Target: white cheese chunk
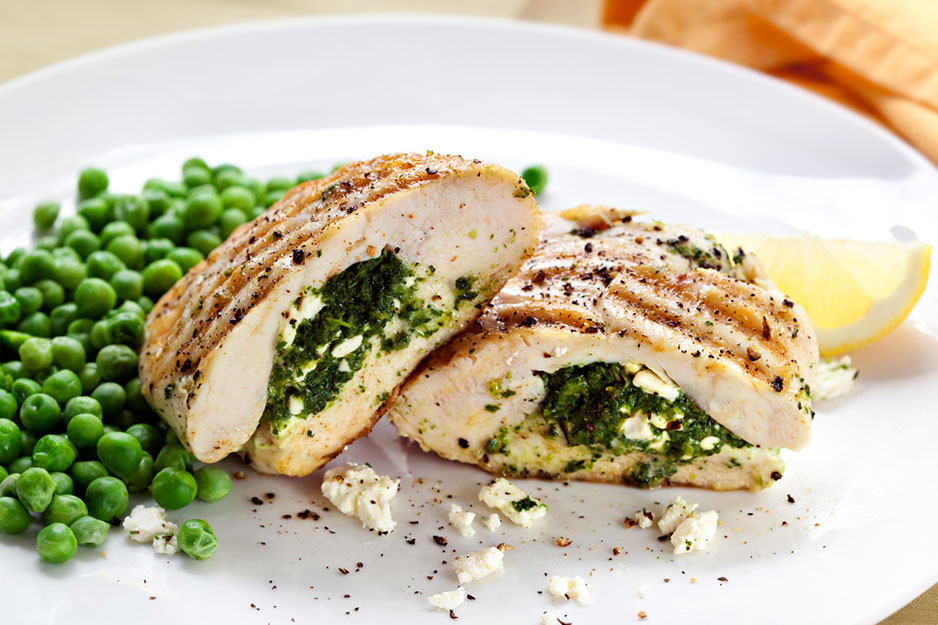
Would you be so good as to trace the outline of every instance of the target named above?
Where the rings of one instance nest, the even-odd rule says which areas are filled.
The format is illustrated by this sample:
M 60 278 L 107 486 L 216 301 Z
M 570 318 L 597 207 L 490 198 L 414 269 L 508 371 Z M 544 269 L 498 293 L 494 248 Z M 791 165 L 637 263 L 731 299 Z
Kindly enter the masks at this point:
M 718 514 L 714 511 L 708 511 L 698 514 L 694 514 L 680 523 L 671 536 L 671 541 L 676 555 L 698 550 L 703 550 L 715 536 L 718 520 Z
M 342 513 L 359 519 L 365 528 L 383 533 L 391 532 L 395 526 L 392 516 L 390 502 L 397 494 L 400 481 L 386 476 L 378 475 L 370 466 L 349 464 L 342 467 L 337 467 L 326 471 L 323 479 L 322 488 L 323 495 L 337 507 Z
M 634 440 L 650 440 L 654 438 L 654 434 L 650 427 L 648 419 L 643 413 L 638 413 L 626 418 L 618 430 L 627 438 Z
M 699 504 L 690 504 L 682 498 L 678 496 L 671 503 L 661 516 L 658 522 L 658 526 L 662 534 L 669 535 L 673 533 L 680 523 L 693 514 Z
M 454 590 L 440 593 L 430 596 L 428 600 L 430 605 L 438 609 L 446 611 L 453 610 L 460 606 L 466 599 L 467 594 L 465 589 L 460 586 Z
M 499 478 L 493 483 L 482 488 L 479 499 L 489 506 L 499 511 L 514 523 L 525 528 L 530 527 L 535 520 L 545 516 L 547 509 L 546 505 L 530 497 L 522 490 L 504 478 Z
M 472 582 L 504 570 L 503 563 L 503 552 L 496 547 L 490 547 L 485 549 L 456 557 L 453 562 L 453 566 L 460 584 Z
M 455 503 L 451 505 L 448 517 L 450 523 L 462 536 L 467 537 L 474 535 L 475 531 L 472 526 L 476 516 L 474 512 L 464 511 L 462 507 Z
M 643 599 L 646 598 L 649 592 L 649 586 L 647 585 L 642 585 L 637 589 L 637 593 L 639 597 L 639 598 Z
M 501 521 L 500 517 L 498 513 L 494 513 L 484 518 L 482 522 L 490 531 L 494 531 L 501 526 Z
M 159 554 L 164 555 L 174 555 L 178 550 L 177 536 L 170 534 L 163 534 L 154 537 L 152 545 L 154 551 Z
M 552 596 L 557 599 L 573 600 L 582 605 L 589 604 L 589 596 L 585 581 L 582 577 L 578 576 L 571 578 L 556 576 L 551 576 L 548 581 L 547 589 Z
M 649 529 L 654 523 L 654 514 L 643 508 L 641 511 L 637 511 L 634 515 L 633 518 L 637 526 L 643 529 Z
M 838 359 L 824 359 L 818 365 L 810 385 L 812 399 L 831 399 L 843 396 L 851 390 L 858 373 L 857 369 L 851 367 L 851 360 L 849 356 L 844 356 Z
M 540 625 L 561 625 L 560 619 L 554 613 L 545 611 L 541 614 Z
M 131 514 L 123 519 L 122 525 L 127 532 L 130 539 L 139 543 L 153 543 L 155 538 L 161 535 L 174 535 L 179 527 L 167 519 L 165 511 L 161 506 L 153 506 L 137 505 L 132 509 Z
M 676 400 L 680 394 L 680 388 L 670 380 L 666 380 L 655 373 L 648 369 L 644 369 L 635 374 L 632 380 L 633 384 L 648 393 L 658 395 L 670 402 Z

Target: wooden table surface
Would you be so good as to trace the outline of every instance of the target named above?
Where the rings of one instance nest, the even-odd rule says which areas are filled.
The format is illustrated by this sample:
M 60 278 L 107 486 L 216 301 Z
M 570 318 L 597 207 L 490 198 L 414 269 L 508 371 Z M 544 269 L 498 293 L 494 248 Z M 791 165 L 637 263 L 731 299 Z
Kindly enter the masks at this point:
M 134 40 L 180 30 L 256 20 L 295 16 L 373 13 L 436 13 L 496 17 L 556 23 L 585 28 L 599 28 L 602 0 L 464 0 L 445 2 L 437 0 L 83 0 L 1 0 L 0 5 L 0 83 L 71 57 Z M 880 624 L 881 625 L 938 625 L 938 584 Z

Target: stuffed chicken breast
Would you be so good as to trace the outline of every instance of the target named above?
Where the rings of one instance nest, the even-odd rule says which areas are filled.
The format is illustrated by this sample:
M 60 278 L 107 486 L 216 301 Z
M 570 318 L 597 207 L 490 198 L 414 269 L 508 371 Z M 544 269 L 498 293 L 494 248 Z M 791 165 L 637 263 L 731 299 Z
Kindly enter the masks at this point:
M 212 463 L 237 450 L 258 470 L 293 475 L 308 474 L 339 453 L 346 444 L 369 431 L 400 384 L 427 353 L 467 326 L 479 313 L 479 306 L 499 290 L 536 246 L 540 220 L 532 194 L 516 174 L 497 165 L 450 156 L 395 154 L 345 166 L 326 178 L 297 186 L 260 218 L 241 227 L 162 298 L 150 315 L 140 363 L 140 378 L 146 398 L 199 460 Z
M 785 297 L 767 279 L 755 259 L 739 251 L 731 257 L 712 237 L 692 227 L 635 221 L 630 213 L 584 206 L 559 216 L 547 214 L 538 250 L 483 311 L 482 315 L 468 330 L 431 356 L 405 385 L 389 412 L 400 433 L 444 457 L 476 464 L 498 474 L 626 482 L 640 485 L 685 484 L 717 489 L 762 488 L 780 478 L 783 467 L 777 448 L 799 449 L 809 441 L 812 415 L 808 382 L 818 360 L 817 342 L 803 310 Z

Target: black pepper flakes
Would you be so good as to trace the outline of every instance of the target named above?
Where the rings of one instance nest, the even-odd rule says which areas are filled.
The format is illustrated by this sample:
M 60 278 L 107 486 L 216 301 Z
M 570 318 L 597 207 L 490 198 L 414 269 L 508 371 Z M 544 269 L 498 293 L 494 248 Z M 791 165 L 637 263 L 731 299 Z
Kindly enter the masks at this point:
M 258 497 L 257 496 L 253 496 L 250 500 L 254 505 L 263 505 L 264 501 Z
M 772 382 L 773 389 L 777 392 L 781 392 L 784 387 L 784 380 L 780 376 L 776 376 Z
M 453 620 L 459 619 L 457 618 L 459 617 L 455 614 L 454 610 L 451 609 L 449 612 L 449 617 Z
M 773 480 L 777 481 L 781 479 L 782 478 L 782 474 L 778 471 L 773 471 L 770 476 Z
M 292 252 L 292 262 L 295 264 L 300 264 L 304 261 L 305 255 L 302 249 L 297 249 Z
M 434 542 L 438 545 L 442 546 L 446 546 L 448 544 L 448 540 L 444 537 L 442 536 L 434 535 L 432 538 Z
M 787 499 L 788 503 L 793 504 L 795 503 L 795 499 L 791 496 L 793 495 L 788 494 L 787 497 Z
M 458 444 L 460 448 L 465 449 L 469 448 L 470 445 L 468 441 L 464 438 L 459 437 L 461 438 L 458 439 Z

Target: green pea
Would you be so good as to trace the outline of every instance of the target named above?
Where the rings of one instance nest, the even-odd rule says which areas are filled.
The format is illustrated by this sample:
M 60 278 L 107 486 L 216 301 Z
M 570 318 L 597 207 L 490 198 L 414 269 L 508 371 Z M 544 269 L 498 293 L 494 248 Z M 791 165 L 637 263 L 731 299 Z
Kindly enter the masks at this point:
M 77 448 L 66 436 L 58 434 L 49 434 L 41 437 L 37 442 L 32 452 L 33 466 L 52 472 L 60 472 L 68 469 L 77 457 Z
M 187 237 L 187 245 L 197 250 L 202 254 L 206 256 L 214 249 L 220 245 L 222 241 L 221 237 L 211 230 L 202 229 L 191 232 Z
M 20 429 L 17 424 L 7 418 L 0 418 L 0 464 L 7 464 L 19 457 L 22 445 L 21 434 Z M 5 393 L 12 398 L 9 393 Z
M 115 432 L 123 432 L 132 425 L 139 421 L 139 416 L 126 408 L 116 415 L 108 419 L 108 426 L 113 426 Z
M 148 295 L 155 298 L 159 297 L 174 285 L 182 277 L 183 273 L 179 265 L 175 262 L 169 259 L 163 259 L 154 262 L 147 266 L 143 271 L 144 292 Z
M 29 513 L 26 509 L 17 499 L 8 496 L 4 496 L 0 498 L 0 531 L 7 534 L 19 534 L 24 532 L 28 528 L 31 521 Z
M 106 172 L 99 168 L 93 167 L 87 167 L 80 172 L 77 185 L 80 196 L 84 198 L 93 197 L 99 195 L 107 190 L 109 182 Z
M 91 482 L 100 477 L 108 476 L 108 472 L 105 466 L 97 460 L 83 460 L 75 462 L 69 470 L 70 474 L 73 479 L 77 492 L 84 493 Z
M 225 209 L 241 209 L 243 212 L 249 210 L 255 206 L 257 199 L 254 193 L 249 189 L 242 186 L 230 186 L 221 191 L 220 198 Z
M 7 257 L 5 262 L 8 266 L 12 267 L 16 267 L 17 265 L 29 250 L 25 247 L 18 247 L 13 249 Z
M 106 538 L 110 528 L 109 524 L 101 520 L 95 518 L 89 515 L 80 518 L 74 521 L 69 527 L 73 532 L 79 545 L 96 546 L 100 545 Z
M 52 252 L 59 244 L 59 236 L 49 234 L 38 238 L 35 244 L 35 248 Z
M 82 413 L 76 415 L 69 420 L 67 426 L 67 437 L 79 448 L 90 448 L 96 446 L 99 439 L 103 436 L 104 430 L 104 425 L 101 418 L 89 413 Z
M 217 539 L 212 528 L 205 520 L 197 519 L 189 519 L 181 525 L 177 533 L 177 542 L 181 550 L 194 559 L 203 560 L 211 557 L 217 547 Z
M 95 388 L 92 393 L 92 397 L 99 402 L 104 417 L 113 417 L 120 413 L 124 406 L 126 398 L 125 389 L 119 384 L 112 382 L 103 382 Z
M 232 485 L 231 479 L 225 471 L 219 468 L 210 466 L 204 466 L 194 472 L 194 476 L 198 486 L 198 498 L 207 502 L 214 502 L 223 498 L 231 491 Z
M 294 181 L 285 177 L 275 177 L 268 180 L 266 187 L 267 191 L 287 191 L 295 186 Z
M 151 312 L 155 305 L 155 304 L 151 298 L 145 295 L 137 299 L 138 304 L 146 315 Z
M 191 470 L 194 460 L 193 456 L 189 452 L 179 445 L 167 445 L 160 450 L 155 461 L 155 467 L 158 472 L 166 468 L 174 468 L 180 470 Z
M 313 170 L 310 170 L 299 173 L 295 182 L 300 185 L 301 183 L 319 179 L 325 176 L 322 172 Z
M 54 349 L 51 340 L 44 338 L 35 337 L 30 338 L 23 342 L 18 351 L 22 362 L 26 369 L 33 372 L 45 370 L 52 366 L 54 358 Z
M 38 280 L 52 277 L 54 270 L 54 258 L 50 251 L 42 249 L 37 249 L 27 253 L 23 258 L 22 262 L 19 268 L 21 280 L 25 284 L 31 284 Z
M 1 465 L 0 466 L 0 483 L 7 478 L 9 474 L 6 468 Z
M 242 178 L 240 171 L 226 170 L 215 174 L 213 178 L 213 185 L 219 190 L 226 190 L 234 185 L 239 184 Z
M 152 481 L 155 474 L 154 461 L 152 455 L 144 450 L 141 459 L 136 468 L 122 479 L 130 492 L 140 492 L 145 491 Z
M 100 349 L 107 345 L 107 335 L 106 331 L 107 325 L 107 319 L 101 319 L 93 324 L 91 331 L 89 335 L 89 340 L 93 349 Z
M 77 261 L 81 261 L 82 259 L 78 252 L 72 248 L 65 246 L 58 246 L 51 250 L 55 259 L 66 258 Z
M 545 189 L 548 181 L 548 176 L 547 169 L 541 165 L 535 165 L 522 170 L 521 177 L 533 193 L 537 195 Z
M 74 216 L 65 217 L 61 222 L 58 229 L 58 233 L 59 241 L 63 244 L 67 241 L 70 235 L 77 231 L 86 230 L 90 230 L 90 225 L 87 219 L 80 215 L 72 215 Z
M 16 489 L 17 497 L 27 510 L 34 513 L 42 513 L 52 501 L 55 489 L 55 483 L 46 468 L 30 467 L 20 474 L 16 482 Z
M 11 386 L 11 392 L 22 410 L 22 405 L 26 398 L 30 396 L 41 392 L 41 385 L 34 380 L 27 378 L 20 378 L 15 380 Z
M 53 523 L 40 530 L 36 539 L 36 546 L 39 556 L 46 562 L 55 564 L 64 563 L 73 557 L 77 551 L 77 540 L 71 529 L 63 523 Z
M 60 336 L 66 333 L 68 325 L 79 317 L 77 305 L 71 302 L 68 302 L 53 308 L 49 315 L 51 330 L 52 334 L 56 336 Z
M 27 316 L 39 311 L 42 307 L 43 302 L 42 293 L 39 289 L 33 286 L 21 287 L 16 290 L 13 295 L 19 304 L 19 316 Z
M 136 231 L 141 231 L 148 225 L 150 218 L 150 207 L 145 195 L 124 195 L 119 197 L 114 201 L 112 209 L 115 219 L 129 223 Z
M 206 169 L 199 167 L 185 167 L 183 170 L 183 183 L 190 188 L 211 183 L 211 173 Z
M 75 302 L 80 316 L 90 318 L 99 318 L 115 306 L 117 296 L 110 284 L 99 278 L 87 278 L 78 285 L 75 291 Z
M 37 281 L 34 285 L 42 294 L 42 305 L 44 310 L 49 311 L 58 306 L 62 305 L 65 301 L 65 293 L 62 285 L 50 279 L 42 279 Z
M 148 264 L 166 257 L 176 246 L 171 240 L 163 238 L 159 238 L 149 240 L 144 242 L 144 262 Z
M 75 372 L 67 369 L 63 369 L 49 376 L 43 383 L 42 388 L 42 392 L 50 396 L 56 400 L 59 405 L 63 405 L 73 398 L 80 396 L 82 391 L 80 380 Z
M 114 345 L 119 344 L 126 345 L 137 349 L 143 342 L 145 327 L 143 319 L 137 314 L 126 312 L 122 312 L 108 319 L 106 326 L 106 337 L 108 344 Z
M 242 224 L 248 222 L 248 215 L 244 210 L 237 208 L 229 208 L 224 211 L 220 218 L 220 231 L 223 238 L 228 238 L 235 229 Z M 239 187 L 231 187 L 231 189 L 235 189 Z
M 16 484 L 21 474 L 15 472 L 11 472 L 2 480 L 0 480 L 0 496 L 5 497 L 17 497 L 16 488 Z
M 23 285 L 23 283 L 20 272 L 17 268 L 11 268 L 3 272 L 2 282 L 5 289 L 9 291 L 13 291 Z
M 101 405 L 94 397 L 83 395 L 82 396 L 74 397 L 67 402 L 63 411 L 63 418 L 67 423 L 75 416 L 79 414 L 91 414 L 99 418 L 103 418 L 103 410 Z
M 125 476 L 132 472 L 138 465 L 142 456 L 142 448 L 139 441 L 129 434 L 122 432 L 105 433 L 97 442 L 97 452 L 99 460 L 106 466 L 111 473 L 121 477 Z
M 135 300 L 142 296 L 143 292 L 143 278 L 141 273 L 130 269 L 117 271 L 111 278 L 110 283 L 116 294 L 119 301 L 130 300 Z
M 4 419 L 11 420 L 18 415 L 19 407 L 17 400 L 10 391 L 0 390 L 0 419 Z M 0 463 L 4 463 L 2 451 L 0 453 Z
M 15 296 L 5 290 L 0 290 L 0 325 L 5 326 L 17 322 L 21 315 L 22 306 Z
M 113 275 L 119 271 L 126 268 L 123 262 L 114 254 L 105 250 L 100 250 L 92 253 L 87 257 L 86 262 L 89 278 L 99 278 L 103 280 L 110 280 Z
M 185 235 L 186 226 L 182 219 L 178 216 L 172 213 L 168 213 L 161 216 L 152 222 L 147 229 L 147 234 L 151 239 L 162 238 L 170 240 L 175 244 L 181 244 Z
M 79 378 L 82 384 L 82 392 L 87 394 L 92 392 L 99 384 L 101 379 L 95 362 L 85 364 L 79 373 Z
M 24 318 L 17 326 L 17 331 L 43 338 L 50 338 L 52 331 L 52 327 L 50 317 L 42 312 L 36 312 Z
M 183 508 L 195 499 L 198 487 L 194 476 L 187 471 L 172 467 L 168 467 L 159 471 L 153 479 L 151 486 L 151 492 L 157 503 L 165 509 L 172 510 Z
M 52 201 L 40 203 L 34 208 L 33 215 L 34 224 L 36 228 L 44 230 L 52 227 L 58 217 L 60 210 L 60 204 Z
M 87 275 L 87 267 L 79 260 L 66 256 L 56 258 L 54 265 L 54 277 L 62 287 L 69 289 L 74 289 Z
M 8 361 L 1 366 L 0 365 L 0 370 L 14 381 L 26 377 L 28 373 L 20 360 L 15 360 L 13 361 Z M 0 337 L 1 337 L 8 331 L 0 331 Z M 22 344 L 21 341 L 15 348 L 18 352 L 18 346 Z M 25 337 L 22 342 L 25 342 Z
M 183 219 L 186 226 L 190 230 L 209 227 L 215 224 L 218 220 L 222 211 L 222 204 L 221 200 L 217 195 L 205 192 L 200 192 L 192 195 L 186 200 L 183 212 Z
M 58 471 L 50 472 L 50 476 L 51 476 L 55 485 L 55 495 L 71 495 L 74 491 L 74 484 L 72 478 L 66 473 Z
M 144 423 L 136 423 L 127 428 L 126 433 L 134 438 L 138 441 L 145 452 L 152 454 L 157 454 L 162 447 L 162 436 L 158 430 L 152 425 Z
M 123 235 L 112 239 L 106 246 L 106 250 L 112 253 L 120 259 L 128 267 L 132 269 L 138 269 L 142 267 L 144 263 L 144 247 L 140 240 L 134 235 Z
M 270 207 L 279 201 L 287 192 L 283 190 L 269 190 L 264 194 L 263 202 L 265 207 Z
M 99 198 L 90 198 L 83 201 L 77 206 L 77 213 L 83 217 L 88 223 L 91 229 L 95 231 L 99 231 L 111 220 L 112 216 L 111 205 L 106 199 L 98 197 Z M 69 245 L 67 239 L 65 244 Z
M 37 435 L 42 435 L 52 431 L 56 428 L 61 420 L 61 412 L 59 405 L 53 397 L 42 393 L 36 393 L 27 397 L 21 402 L 20 415 L 20 421 L 26 429 Z
M 73 338 L 66 336 L 59 336 L 52 339 L 53 355 L 53 362 L 58 367 L 76 372 L 80 371 L 85 365 L 85 350 L 81 342 Z
M 49 506 L 45 511 L 43 517 L 44 522 L 48 525 L 56 523 L 61 523 L 69 525 L 78 519 L 88 514 L 87 506 L 81 499 L 73 495 L 55 495 L 52 500 Z
M 178 264 L 183 273 L 187 273 L 193 267 L 203 260 L 204 256 L 199 250 L 189 247 L 178 247 L 167 254 L 166 258 Z
M 65 239 L 65 245 L 74 250 L 78 253 L 82 260 L 86 260 L 93 253 L 100 250 L 101 244 L 97 235 L 92 232 L 79 230 L 74 232 Z
M 88 507 L 90 515 L 103 521 L 108 521 L 122 514 L 126 509 L 129 502 L 128 491 L 125 484 L 117 478 L 110 476 L 103 476 L 95 479 L 88 485 L 85 494 L 85 501 Z
M 145 191 L 155 191 L 162 192 L 171 197 L 180 197 L 185 195 L 186 190 L 183 184 L 156 178 L 151 178 L 146 181 L 143 187 Z
M 28 430 L 21 428 L 21 454 L 28 457 L 31 467 L 31 454 L 37 440 L 36 435 Z
M 100 350 L 96 358 L 96 364 L 103 380 L 118 382 L 123 382 L 135 376 L 137 371 L 137 352 L 126 345 L 108 345 Z
M 169 195 L 166 191 L 159 189 L 144 189 L 140 196 L 146 201 L 149 208 L 149 219 L 151 220 L 165 213 L 170 208 L 172 201 Z
M 25 455 L 16 459 L 8 464 L 8 470 L 10 474 L 20 474 L 32 467 L 32 457 Z

